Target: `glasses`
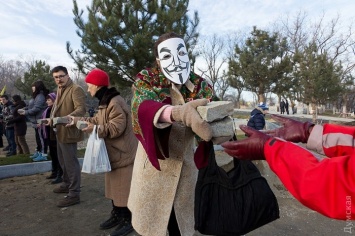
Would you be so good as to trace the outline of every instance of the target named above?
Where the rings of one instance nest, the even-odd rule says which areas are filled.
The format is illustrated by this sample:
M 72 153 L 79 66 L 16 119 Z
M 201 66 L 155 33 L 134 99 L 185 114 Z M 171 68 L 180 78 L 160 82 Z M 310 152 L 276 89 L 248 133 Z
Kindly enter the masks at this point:
M 63 75 L 55 76 L 52 77 L 55 79 L 60 79 L 64 78 L 67 74 Z

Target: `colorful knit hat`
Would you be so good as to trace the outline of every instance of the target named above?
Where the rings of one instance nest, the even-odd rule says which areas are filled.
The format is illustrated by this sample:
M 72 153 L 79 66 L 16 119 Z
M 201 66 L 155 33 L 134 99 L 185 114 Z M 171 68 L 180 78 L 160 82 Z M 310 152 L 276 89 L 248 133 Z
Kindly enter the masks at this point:
M 46 99 L 50 99 L 54 102 L 56 99 L 56 93 L 49 93 L 46 97 Z

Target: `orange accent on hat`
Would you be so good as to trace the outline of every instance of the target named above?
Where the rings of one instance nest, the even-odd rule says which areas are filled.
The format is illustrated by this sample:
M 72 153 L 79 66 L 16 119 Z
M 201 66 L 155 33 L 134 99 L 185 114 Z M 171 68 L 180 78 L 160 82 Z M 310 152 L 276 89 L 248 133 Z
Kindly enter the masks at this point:
M 85 82 L 88 83 L 98 86 L 108 86 L 109 84 L 109 78 L 108 74 L 104 71 L 100 69 L 93 69 L 92 71 L 88 73 L 85 79 Z

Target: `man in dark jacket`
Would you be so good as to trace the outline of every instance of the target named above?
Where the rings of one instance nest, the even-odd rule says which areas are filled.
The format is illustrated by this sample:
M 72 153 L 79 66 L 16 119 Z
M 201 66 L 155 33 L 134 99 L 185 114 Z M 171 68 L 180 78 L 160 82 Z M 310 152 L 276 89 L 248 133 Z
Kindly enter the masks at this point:
M 268 109 L 269 109 L 267 105 L 263 103 L 260 103 L 256 108 L 252 110 L 250 118 L 247 124 L 247 126 L 251 127 L 257 130 L 261 130 L 264 129 L 265 125 L 265 115 L 268 111 Z
M 9 121 L 13 119 L 13 113 L 14 107 L 12 103 L 9 99 L 7 95 L 1 95 L 0 98 L 3 105 L 2 113 L 3 115 L 3 119 L 5 127 L 5 135 L 7 139 L 8 143 L 8 147 L 4 148 L 4 151 L 8 151 L 9 152 L 5 155 L 8 156 L 16 155 L 16 147 L 14 131 L 14 124 L 8 124 L 8 120 Z
M 18 154 L 30 154 L 29 148 L 26 139 L 27 128 L 26 117 L 19 114 L 18 110 L 23 108 L 26 107 L 26 103 L 23 101 L 19 95 L 15 95 L 12 97 L 13 99 L 14 108 L 13 113 L 13 119 L 9 121 L 8 121 L 7 125 L 14 124 L 14 128 L 15 142 L 18 150 Z

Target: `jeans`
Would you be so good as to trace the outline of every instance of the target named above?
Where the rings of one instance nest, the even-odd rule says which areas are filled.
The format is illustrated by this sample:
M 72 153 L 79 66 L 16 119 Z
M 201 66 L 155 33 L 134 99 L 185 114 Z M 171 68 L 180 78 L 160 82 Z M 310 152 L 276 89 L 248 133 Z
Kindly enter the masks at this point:
M 16 148 L 15 137 L 14 128 L 8 128 L 5 130 L 5 134 L 9 145 L 9 152 L 12 153 L 16 153 Z

